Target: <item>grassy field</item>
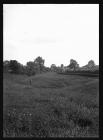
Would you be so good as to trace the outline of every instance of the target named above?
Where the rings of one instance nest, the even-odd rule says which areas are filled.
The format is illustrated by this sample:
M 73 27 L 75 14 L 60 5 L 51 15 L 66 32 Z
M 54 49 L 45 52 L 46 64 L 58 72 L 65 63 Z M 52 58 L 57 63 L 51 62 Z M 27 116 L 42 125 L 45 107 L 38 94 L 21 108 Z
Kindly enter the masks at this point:
M 98 137 L 99 133 L 99 81 L 98 77 L 86 77 L 74 75 L 62 75 L 51 72 L 47 73 L 29 77 L 21 75 L 7 74 L 3 74 L 3 136 L 6 137 Z M 29 79 L 32 79 L 32 85 L 29 85 Z

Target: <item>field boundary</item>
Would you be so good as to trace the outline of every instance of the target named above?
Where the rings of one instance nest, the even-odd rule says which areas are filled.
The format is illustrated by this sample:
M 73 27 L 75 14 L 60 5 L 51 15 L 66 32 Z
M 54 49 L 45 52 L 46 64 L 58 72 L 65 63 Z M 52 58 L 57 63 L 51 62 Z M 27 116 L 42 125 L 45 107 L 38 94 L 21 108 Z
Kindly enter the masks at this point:
M 97 74 L 85 73 L 76 73 L 70 72 L 66 73 L 60 72 L 56 74 L 69 75 L 77 75 L 82 76 L 95 77 L 99 77 L 99 73 Z

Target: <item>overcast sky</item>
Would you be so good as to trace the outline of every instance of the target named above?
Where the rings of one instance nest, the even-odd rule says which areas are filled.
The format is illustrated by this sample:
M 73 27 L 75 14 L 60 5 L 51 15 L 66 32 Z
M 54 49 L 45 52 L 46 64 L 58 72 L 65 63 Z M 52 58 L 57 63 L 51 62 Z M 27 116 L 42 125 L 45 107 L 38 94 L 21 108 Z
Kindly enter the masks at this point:
M 33 61 L 36 57 L 41 56 L 45 61 L 45 66 L 50 66 L 51 64 L 55 64 L 58 66 L 62 64 L 66 66 L 70 63 L 71 58 L 76 60 L 82 66 L 88 63 L 89 60 L 94 60 L 96 64 L 99 64 L 99 4 L 4 4 L 3 7 L 3 59 L 6 60 L 15 59 L 21 63 L 25 65 L 27 61 Z

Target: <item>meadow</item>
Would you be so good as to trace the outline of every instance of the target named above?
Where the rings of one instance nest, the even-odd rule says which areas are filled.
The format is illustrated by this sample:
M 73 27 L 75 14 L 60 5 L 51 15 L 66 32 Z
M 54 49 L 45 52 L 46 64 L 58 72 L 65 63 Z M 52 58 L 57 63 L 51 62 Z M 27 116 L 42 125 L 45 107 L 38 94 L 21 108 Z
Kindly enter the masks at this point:
M 64 75 L 58 74 L 54 72 L 49 72 L 47 73 L 39 74 L 34 76 L 18 75 L 6 73 L 3 74 L 3 136 L 6 137 L 98 137 L 99 135 L 99 77 L 92 77 L 76 75 Z M 32 83 L 30 86 L 29 81 L 32 78 Z

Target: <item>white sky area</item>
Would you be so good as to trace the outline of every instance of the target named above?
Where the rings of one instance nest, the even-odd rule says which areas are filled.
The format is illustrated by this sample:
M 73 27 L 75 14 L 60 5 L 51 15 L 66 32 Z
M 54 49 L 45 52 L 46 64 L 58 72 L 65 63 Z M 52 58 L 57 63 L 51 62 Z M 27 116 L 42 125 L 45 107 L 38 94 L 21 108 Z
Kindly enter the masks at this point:
M 99 4 L 4 4 L 3 7 L 3 60 L 16 60 L 21 63 L 25 65 L 29 61 L 34 61 L 35 57 L 41 56 L 45 61 L 45 66 L 51 67 L 51 64 L 56 64 L 56 66 L 60 66 L 62 63 L 65 66 L 69 65 L 70 59 L 74 59 L 78 62 L 80 66 L 86 65 L 90 59 L 94 60 L 97 65 L 99 64 Z

